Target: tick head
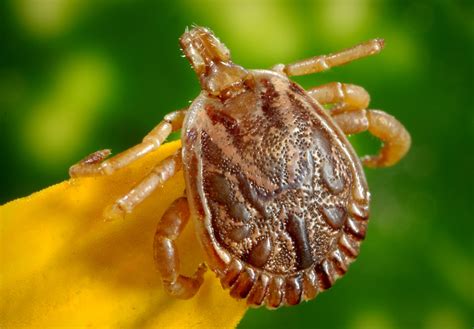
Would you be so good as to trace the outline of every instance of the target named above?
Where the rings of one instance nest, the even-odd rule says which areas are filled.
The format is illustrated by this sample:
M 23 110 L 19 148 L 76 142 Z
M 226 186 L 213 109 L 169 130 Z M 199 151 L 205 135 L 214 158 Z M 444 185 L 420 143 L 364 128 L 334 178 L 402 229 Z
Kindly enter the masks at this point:
M 212 31 L 204 27 L 194 27 L 190 30 L 187 29 L 180 39 L 180 43 L 183 53 L 190 62 L 194 70 L 200 79 L 201 87 L 214 95 L 218 95 L 224 92 L 241 85 L 248 76 L 248 72 L 244 69 L 231 61 L 230 52 L 228 48 L 214 35 Z
M 193 68 L 198 75 L 203 74 L 212 63 L 230 61 L 230 52 L 226 46 L 208 29 L 204 27 L 194 27 L 190 30 L 186 29 L 185 33 L 180 37 L 180 44 L 185 55 L 190 62 Z

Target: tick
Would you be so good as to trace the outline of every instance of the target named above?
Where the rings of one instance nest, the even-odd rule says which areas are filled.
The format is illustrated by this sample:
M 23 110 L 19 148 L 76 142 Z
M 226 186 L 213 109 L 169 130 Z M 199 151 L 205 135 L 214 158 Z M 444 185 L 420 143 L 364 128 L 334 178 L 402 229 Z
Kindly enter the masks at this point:
M 385 112 L 367 109 L 370 98 L 364 88 L 355 85 L 335 82 L 306 90 L 288 78 L 323 71 L 363 57 L 379 53 L 383 47 L 383 40 L 375 39 L 340 52 L 311 58 L 286 65 L 280 64 L 269 70 L 248 70 L 232 62 L 229 50 L 207 28 L 195 27 L 181 35 L 180 42 L 183 51 L 198 76 L 202 91 L 189 107 L 169 114 L 137 145 L 109 159 L 110 150 L 97 151 L 70 168 L 70 177 L 108 175 L 158 148 L 173 131 L 181 130 L 182 148 L 159 164 L 137 185 L 106 210 L 105 217 L 119 218 L 130 212 L 156 189 L 177 172 L 183 169 L 186 183 L 186 192 L 170 206 L 161 219 L 155 234 L 154 257 L 166 291 L 177 298 L 189 298 L 196 294 L 203 281 L 203 274 L 208 266 L 234 298 L 246 298 L 248 305 L 275 308 L 285 305 L 294 305 L 313 298 L 322 291 L 331 287 L 337 278 L 345 274 L 350 263 L 358 256 L 360 245 L 366 234 L 369 212 L 370 195 L 362 166 L 383 167 L 396 164 L 410 148 L 410 135 L 399 121 Z M 191 278 L 179 273 L 179 258 L 175 243 L 191 216 L 194 221 L 196 232 L 206 256 L 206 266 L 202 264 Z M 359 159 L 345 136 L 368 131 L 384 143 L 378 154 Z

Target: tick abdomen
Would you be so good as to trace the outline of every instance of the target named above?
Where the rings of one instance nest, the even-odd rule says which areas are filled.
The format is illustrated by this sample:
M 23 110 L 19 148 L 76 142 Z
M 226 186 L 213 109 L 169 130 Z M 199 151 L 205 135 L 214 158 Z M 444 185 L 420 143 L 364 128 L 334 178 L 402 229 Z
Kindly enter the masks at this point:
M 364 173 L 353 162 L 355 155 L 351 146 L 318 105 L 297 85 L 277 73 L 266 71 L 251 71 L 254 79 L 244 92 L 225 100 L 201 94 L 190 108 L 183 134 L 184 142 L 183 155 L 191 160 L 187 172 L 194 204 L 204 218 L 206 235 L 230 256 L 255 269 L 271 275 L 291 275 L 322 263 L 332 251 L 337 250 L 347 222 L 354 219 L 354 209 L 367 218 L 368 196 Z M 197 185 L 199 191 L 192 192 Z

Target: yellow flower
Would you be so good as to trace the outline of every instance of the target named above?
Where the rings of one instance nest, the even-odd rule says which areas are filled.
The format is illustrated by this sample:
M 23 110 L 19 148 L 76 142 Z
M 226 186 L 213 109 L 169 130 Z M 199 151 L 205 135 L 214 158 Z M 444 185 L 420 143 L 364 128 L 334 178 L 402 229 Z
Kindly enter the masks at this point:
M 54 326 L 142 328 L 184 328 L 235 327 L 246 311 L 246 303 L 233 300 L 222 288 L 212 272 L 206 273 L 204 283 L 197 295 L 189 300 L 178 300 L 170 297 L 163 291 L 159 275 L 154 267 L 152 248 L 155 229 L 161 216 L 174 199 L 182 195 L 184 188 L 184 177 L 180 172 L 122 221 L 106 222 L 102 221 L 102 212 L 104 208 L 125 193 L 149 171 L 153 165 L 171 154 L 180 146 L 180 142 L 173 142 L 164 145 L 157 151 L 134 164 L 109 177 L 83 178 L 58 184 L 27 197 L 0 206 L 0 328 L 22 326 L 42 328 Z M 183 273 L 192 274 L 198 264 L 204 259 L 194 232 L 194 228 L 191 221 L 178 243 Z

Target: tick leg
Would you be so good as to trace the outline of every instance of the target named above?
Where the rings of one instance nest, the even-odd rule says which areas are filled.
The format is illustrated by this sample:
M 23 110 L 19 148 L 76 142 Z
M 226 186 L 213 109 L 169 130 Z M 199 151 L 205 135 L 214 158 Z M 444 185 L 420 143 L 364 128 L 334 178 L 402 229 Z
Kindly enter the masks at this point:
M 309 95 L 318 101 L 321 105 L 333 104 L 333 110 L 347 110 L 364 109 L 368 107 L 370 100 L 370 96 L 364 88 L 359 86 L 337 82 L 334 82 L 312 88 L 307 91 Z
M 383 145 L 378 155 L 372 156 L 366 156 L 362 158 L 363 164 L 369 167 L 382 167 L 394 165 L 406 154 L 410 147 L 411 143 L 411 137 L 402 124 L 392 116 L 384 112 L 376 110 L 366 110 L 370 100 L 370 96 L 364 88 L 354 85 L 335 82 L 319 86 L 308 90 L 308 94 L 314 98 L 322 105 L 333 104 L 330 114 L 345 134 L 354 134 L 367 131 L 382 140 Z
M 331 114 L 333 118 L 345 134 L 353 134 L 365 131 L 369 131 L 373 135 L 379 138 L 384 143 L 378 155 L 366 156 L 361 159 L 364 165 L 370 167 L 384 167 L 393 165 L 403 158 L 410 148 L 411 143 L 411 139 L 410 135 L 402 124 L 394 117 L 382 111 L 376 110 L 369 110 L 362 109 L 358 110 L 346 111 Z
M 173 203 L 164 214 L 157 228 L 154 240 L 154 255 L 155 263 L 161 275 L 164 287 L 171 296 L 183 299 L 187 299 L 194 296 L 203 282 L 203 275 L 206 270 L 205 264 L 201 264 L 196 271 L 193 277 L 184 276 L 179 274 L 180 263 L 177 248 L 175 242 L 184 229 L 189 219 L 190 214 L 187 199 L 183 197 L 173 202 Z
M 114 204 L 105 209 L 104 217 L 108 220 L 111 220 L 123 218 L 126 213 L 131 213 L 136 206 L 143 201 L 158 187 L 162 185 L 178 171 L 182 168 L 182 161 L 181 148 L 175 154 L 165 159 L 153 168 L 151 172 L 129 192 L 124 196 L 116 200 Z
M 342 65 L 361 58 L 379 53 L 382 49 L 384 45 L 384 39 L 374 39 L 333 54 L 317 56 L 290 64 L 284 65 L 285 64 L 280 64 L 274 67 L 275 70 L 290 76 L 297 76 L 315 73 L 327 70 L 333 67 Z
M 108 149 L 95 152 L 71 167 L 69 173 L 71 177 L 93 176 L 104 175 L 109 175 L 117 170 L 126 166 L 134 161 L 155 150 L 160 146 L 169 135 L 172 132 L 180 129 L 186 112 L 185 110 L 179 110 L 166 115 L 163 121 L 161 122 L 151 131 L 144 137 L 142 142 L 119 154 L 109 159 L 105 159 L 112 153 Z

